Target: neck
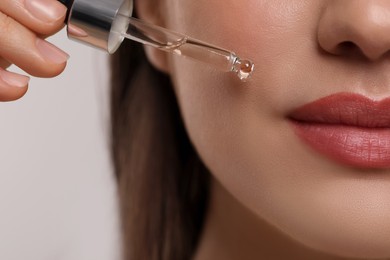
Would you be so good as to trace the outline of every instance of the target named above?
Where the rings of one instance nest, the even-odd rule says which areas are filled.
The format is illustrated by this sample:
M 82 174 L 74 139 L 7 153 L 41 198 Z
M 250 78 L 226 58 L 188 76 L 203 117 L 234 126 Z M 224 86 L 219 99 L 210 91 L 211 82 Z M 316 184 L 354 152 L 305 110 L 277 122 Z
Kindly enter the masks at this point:
M 307 248 L 292 240 L 262 220 L 247 209 L 239 202 L 216 181 L 213 180 L 209 207 L 204 228 L 194 260 L 210 260 L 219 259 L 230 260 L 253 259 L 266 259 L 270 260 L 277 259 L 311 259 L 322 260 L 333 259 L 331 260 L 342 259 L 336 257 L 327 255 Z

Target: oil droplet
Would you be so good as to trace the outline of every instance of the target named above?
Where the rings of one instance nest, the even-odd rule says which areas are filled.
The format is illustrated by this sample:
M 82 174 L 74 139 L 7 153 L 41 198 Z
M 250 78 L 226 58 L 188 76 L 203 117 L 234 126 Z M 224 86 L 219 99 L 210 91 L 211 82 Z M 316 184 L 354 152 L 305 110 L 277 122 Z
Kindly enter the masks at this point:
M 238 57 L 234 63 L 233 71 L 236 72 L 237 76 L 241 79 L 239 80 L 245 81 L 249 79 L 252 74 L 254 70 L 254 63 L 248 60 L 242 60 L 240 59 Z

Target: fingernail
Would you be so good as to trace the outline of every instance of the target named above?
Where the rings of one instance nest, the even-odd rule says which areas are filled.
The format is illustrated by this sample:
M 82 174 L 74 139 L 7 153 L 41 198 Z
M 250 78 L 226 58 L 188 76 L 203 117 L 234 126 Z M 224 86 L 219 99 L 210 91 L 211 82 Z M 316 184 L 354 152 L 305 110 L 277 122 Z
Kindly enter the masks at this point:
M 25 8 L 34 16 L 38 19 L 45 22 L 52 22 L 57 20 L 63 17 L 66 13 L 66 7 L 62 4 L 55 0 L 25 0 Z
M 38 50 L 45 59 L 50 62 L 57 64 L 61 64 L 65 62 L 69 59 L 69 55 L 50 43 L 46 41 L 39 38 L 38 38 L 36 42 L 36 45 Z
M 3 69 L 0 69 L 0 78 L 6 83 L 12 86 L 19 87 L 26 87 L 28 84 L 30 80 L 30 78 L 26 76 L 21 75 L 11 72 L 7 71 Z

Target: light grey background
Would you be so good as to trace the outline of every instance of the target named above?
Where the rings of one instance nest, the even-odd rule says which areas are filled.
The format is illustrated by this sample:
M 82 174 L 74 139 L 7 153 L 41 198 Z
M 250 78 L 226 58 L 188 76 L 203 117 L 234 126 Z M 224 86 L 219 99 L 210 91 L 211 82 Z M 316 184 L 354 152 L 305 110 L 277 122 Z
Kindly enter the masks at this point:
M 29 90 L 25 97 L 18 102 L 0 103 L 0 259 L 9 260 L 66 260 L 115 260 L 120 258 L 120 244 L 115 181 L 112 174 L 109 155 L 108 67 L 106 54 L 67 39 L 64 30 L 50 40 L 59 46 L 71 55 L 66 71 L 62 75 L 52 79 L 32 79 Z

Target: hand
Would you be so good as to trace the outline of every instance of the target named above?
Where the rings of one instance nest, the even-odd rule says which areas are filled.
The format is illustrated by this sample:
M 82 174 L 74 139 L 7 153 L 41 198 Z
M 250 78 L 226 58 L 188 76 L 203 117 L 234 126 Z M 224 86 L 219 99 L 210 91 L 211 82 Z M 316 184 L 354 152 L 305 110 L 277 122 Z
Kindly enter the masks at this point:
M 13 63 L 32 76 L 43 77 L 54 77 L 61 73 L 64 69 L 69 56 L 58 48 L 43 39 L 57 32 L 63 27 L 66 14 L 66 8 L 56 0 L 0 0 L 0 101 L 10 101 L 18 99 L 26 93 L 28 87 L 29 77 L 10 72 L 6 70 Z

